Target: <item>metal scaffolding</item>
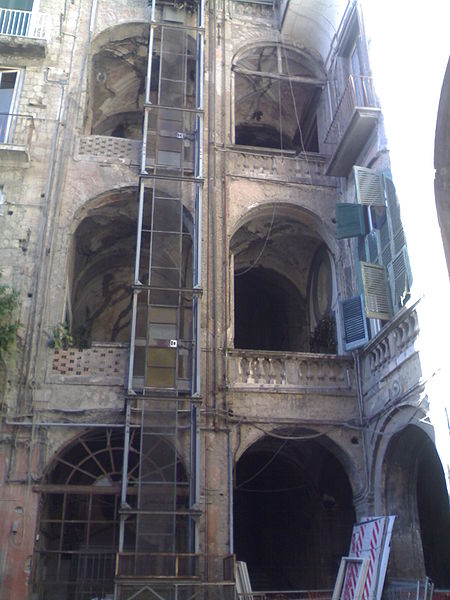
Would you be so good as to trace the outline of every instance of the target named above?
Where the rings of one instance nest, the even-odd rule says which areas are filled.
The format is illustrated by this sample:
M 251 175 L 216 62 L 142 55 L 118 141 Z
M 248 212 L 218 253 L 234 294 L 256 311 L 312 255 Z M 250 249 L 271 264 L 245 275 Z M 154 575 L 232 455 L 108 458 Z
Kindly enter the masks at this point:
M 197 524 L 199 497 L 199 467 L 198 406 L 200 390 L 200 368 L 199 351 L 201 276 L 201 236 L 203 133 L 204 1 L 181 4 L 152 0 L 150 19 L 138 202 L 138 214 L 128 383 L 126 397 L 126 415 L 118 551 L 115 570 L 115 599 L 204 597 L 210 593 L 200 583 L 200 557 L 198 553 Z M 129 462 L 130 433 L 137 425 L 139 433 L 139 462 L 133 468 Z

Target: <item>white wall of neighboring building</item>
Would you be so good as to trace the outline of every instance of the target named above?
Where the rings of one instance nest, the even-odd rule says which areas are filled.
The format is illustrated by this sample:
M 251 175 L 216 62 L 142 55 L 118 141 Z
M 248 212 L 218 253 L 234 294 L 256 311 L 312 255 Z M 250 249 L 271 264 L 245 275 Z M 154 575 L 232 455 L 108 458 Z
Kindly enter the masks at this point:
M 427 3 L 403 0 L 362 0 L 362 4 L 374 80 L 383 112 L 394 181 L 400 202 L 413 276 L 413 298 L 422 297 L 420 305 L 420 334 L 418 341 L 423 380 L 426 384 L 426 394 L 430 401 L 430 418 L 436 432 L 436 443 L 442 462 L 447 464 L 447 478 L 450 459 L 448 421 L 450 412 L 448 367 L 450 331 L 449 322 L 449 282 L 440 229 L 437 218 L 434 191 L 434 149 L 436 122 L 442 85 L 450 50 L 448 27 L 450 20 L 450 3 L 446 0 L 432 0 Z

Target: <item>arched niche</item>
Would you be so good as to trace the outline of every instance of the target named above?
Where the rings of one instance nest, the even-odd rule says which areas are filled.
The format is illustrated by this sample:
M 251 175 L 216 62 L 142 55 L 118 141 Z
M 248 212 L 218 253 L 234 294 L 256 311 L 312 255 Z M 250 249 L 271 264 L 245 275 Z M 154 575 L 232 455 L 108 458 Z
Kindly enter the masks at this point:
M 287 150 L 318 152 L 316 113 L 325 78 L 321 64 L 307 52 L 287 45 L 273 42 L 259 43 L 243 49 L 234 57 L 232 64 L 234 80 L 234 142 L 238 145 L 251 146 Z
M 72 239 L 69 274 L 70 284 L 70 302 L 68 319 L 77 345 L 88 345 L 92 342 L 129 342 L 132 294 L 131 287 L 134 276 L 136 249 L 138 209 L 138 188 L 127 188 L 105 194 L 80 212 Z M 165 287 L 171 283 L 167 281 L 169 269 L 163 269 L 160 265 L 176 265 L 181 278 L 180 287 L 192 286 L 192 240 L 193 230 L 191 212 L 177 199 L 171 199 L 170 189 L 162 188 L 153 192 L 152 188 L 146 188 L 143 218 L 144 228 L 155 233 L 143 235 L 140 259 L 140 280 L 148 285 L 152 239 L 152 264 L 160 267 L 152 272 L 152 285 Z M 180 236 L 184 242 L 180 247 Z
M 336 352 L 333 309 L 334 303 L 334 264 L 330 253 L 313 218 L 304 212 L 293 207 L 273 204 L 256 209 L 237 228 L 230 241 L 233 271 L 230 275 L 234 284 L 234 347 L 243 349 L 306 352 Z M 322 344 L 312 344 L 317 328 L 322 321 L 329 329 L 329 336 L 325 336 Z

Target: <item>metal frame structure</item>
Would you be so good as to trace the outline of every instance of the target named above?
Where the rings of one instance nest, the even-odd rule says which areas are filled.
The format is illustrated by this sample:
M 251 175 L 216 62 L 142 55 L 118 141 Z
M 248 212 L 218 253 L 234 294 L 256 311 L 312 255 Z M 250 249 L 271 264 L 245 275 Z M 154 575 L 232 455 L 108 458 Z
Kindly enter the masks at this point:
M 129 367 L 126 398 L 126 413 L 120 509 L 119 540 L 115 571 L 114 600 L 129 600 L 140 597 L 150 598 L 202 597 L 205 593 L 200 580 L 200 558 L 196 533 L 199 501 L 199 446 L 198 401 L 200 394 L 200 355 L 201 239 L 203 141 L 204 0 L 194 1 L 183 5 L 153 0 L 151 5 L 138 200 L 138 215 L 133 294 Z M 137 426 L 140 433 L 140 457 L 138 478 L 129 478 L 130 432 Z M 161 469 L 161 478 L 146 469 L 146 458 L 150 454 Z M 160 453 L 160 449 L 171 447 L 171 457 Z

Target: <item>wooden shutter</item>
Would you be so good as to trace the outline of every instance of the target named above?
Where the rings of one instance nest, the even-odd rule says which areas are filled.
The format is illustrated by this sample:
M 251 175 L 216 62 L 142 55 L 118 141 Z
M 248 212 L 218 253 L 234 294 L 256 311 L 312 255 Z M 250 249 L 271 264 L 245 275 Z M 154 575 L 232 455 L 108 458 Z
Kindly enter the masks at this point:
M 410 295 L 410 290 L 411 280 L 409 272 L 409 262 L 406 248 L 404 246 L 392 262 L 389 268 L 389 276 L 392 293 L 393 304 L 394 312 L 396 312 L 403 306 L 404 306 Z
M 387 267 L 391 292 L 394 313 L 398 311 L 406 302 L 409 297 L 412 280 L 404 231 L 401 220 L 400 207 L 393 182 L 387 177 L 385 177 L 385 182 L 388 211 L 391 232 L 390 257 L 389 262 L 383 261 Z
M 390 292 L 387 277 L 386 267 L 371 263 L 361 262 L 361 269 L 365 303 L 367 318 L 375 318 L 383 320 L 389 320 L 392 314 Z
M 365 205 L 385 205 L 385 200 L 383 180 L 383 176 L 375 170 L 355 166 L 353 167 L 356 189 L 356 195 L 358 203 Z
M 360 347 L 368 342 L 368 333 L 365 313 L 364 309 L 362 296 L 357 296 L 350 299 L 343 301 L 341 305 L 344 328 L 344 334 L 345 350 L 351 350 Z
M 336 235 L 337 239 L 341 239 L 365 235 L 366 229 L 364 217 L 364 210 L 362 206 L 357 204 L 341 203 L 337 203 L 335 211 L 337 227 L 336 228 Z

